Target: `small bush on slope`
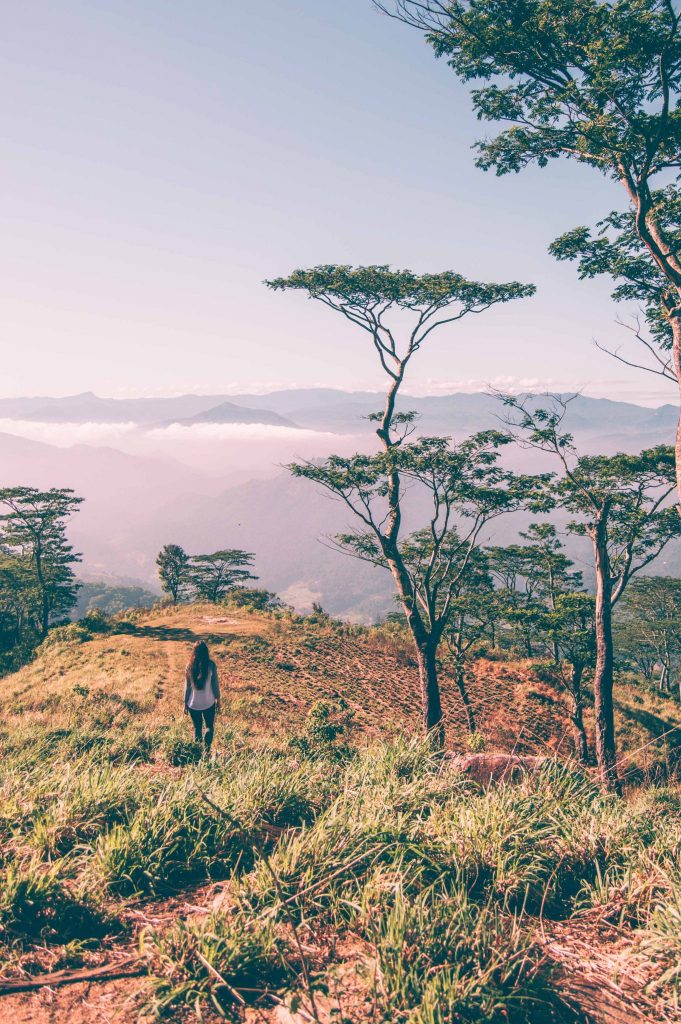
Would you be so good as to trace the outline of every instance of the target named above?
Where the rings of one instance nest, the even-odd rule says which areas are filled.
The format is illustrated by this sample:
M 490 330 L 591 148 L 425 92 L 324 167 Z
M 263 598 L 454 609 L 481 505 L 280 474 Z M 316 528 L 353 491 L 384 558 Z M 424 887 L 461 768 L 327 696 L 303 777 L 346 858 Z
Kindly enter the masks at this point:
M 209 1001 L 224 1015 L 234 1001 L 226 985 L 221 985 L 216 975 L 229 980 L 227 985 L 252 991 L 280 987 L 287 977 L 293 980 L 282 956 L 283 944 L 277 936 L 273 923 L 249 918 L 242 912 L 212 914 L 208 919 L 178 923 L 162 933 L 150 932 L 146 951 L 155 965 L 153 1004 L 156 1013 L 162 1013 L 179 1003 L 194 1005 Z
M 48 865 L 34 858 L 14 862 L 0 870 L 0 941 L 7 946 L 35 941 L 48 942 L 64 942 L 102 936 L 111 924 L 90 899 L 74 895 L 65 880 L 65 864 L 61 861 Z

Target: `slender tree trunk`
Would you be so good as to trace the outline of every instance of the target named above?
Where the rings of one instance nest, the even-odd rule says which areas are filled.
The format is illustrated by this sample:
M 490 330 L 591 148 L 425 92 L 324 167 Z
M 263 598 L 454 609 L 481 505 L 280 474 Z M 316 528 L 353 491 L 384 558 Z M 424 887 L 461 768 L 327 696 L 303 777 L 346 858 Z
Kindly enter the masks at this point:
M 422 717 L 424 730 L 439 750 L 443 747 L 445 738 L 439 684 L 437 670 L 437 643 L 429 637 L 421 643 L 416 642 L 416 648 L 422 695 Z
M 42 543 L 38 538 L 35 547 L 35 561 L 36 575 L 41 596 L 40 628 L 41 636 L 44 639 L 47 635 L 49 628 L 50 610 L 50 605 L 47 587 L 44 577 L 43 570 L 43 560 Z
M 629 195 L 635 209 L 635 222 L 637 234 L 650 253 L 653 260 L 674 291 L 669 295 L 669 303 L 665 300 L 664 304 L 668 314 L 672 330 L 672 361 L 678 384 L 681 402 L 681 264 L 676 247 L 672 245 L 659 224 L 654 211 L 654 206 L 647 178 L 642 184 L 636 182 L 623 163 L 618 168 L 621 182 Z M 675 445 L 676 478 L 679 503 L 681 506 L 681 406 L 680 406 Z
M 398 469 L 392 466 L 387 475 L 388 528 L 381 542 L 383 552 L 396 584 L 415 646 L 422 693 L 422 719 L 425 732 L 439 749 L 443 746 L 445 736 L 437 669 L 436 655 L 441 637 L 427 628 L 416 607 L 412 583 L 399 551 L 399 536 L 401 524 L 401 481 Z M 392 424 L 398 392 L 403 380 L 407 360 L 405 358 L 399 365 L 386 396 L 386 401 L 380 425 L 376 432 L 383 448 L 388 453 L 399 444 L 392 436 Z
M 594 695 L 597 761 L 602 784 L 608 790 L 621 794 L 621 788 L 617 772 L 613 698 L 614 660 L 612 629 L 612 588 L 607 541 L 607 509 L 597 524 L 592 538 L 594 546 L 596 577 L 595 631 L 596 635 L 596 664 L 594 678 Z
M 579 663 L 573 663 L 571 667 L 570 688 L 570 693 L 572 701 L 571 718 L 573 729 L 573 737 L 576 755 L 581 764 L 587 764 L 589 759 L 588 743 L 583 718 L 583 699 L 582 688 L 583 666 Z
M 463 665 L 457 665 L 455 672 L 455 679 L 457 686 L 465 711 L 469 732 L 472 734 L 476 732 L 476 724 L 474 710 L 468 694 L 465 677 L 465 670 Z
M 676 315 L 671 318 L 672 334 L 672 361 L 678 384 L 680 406 L 675 441 L 675 461 L 678 498 L 681 507 L 681 317 Z

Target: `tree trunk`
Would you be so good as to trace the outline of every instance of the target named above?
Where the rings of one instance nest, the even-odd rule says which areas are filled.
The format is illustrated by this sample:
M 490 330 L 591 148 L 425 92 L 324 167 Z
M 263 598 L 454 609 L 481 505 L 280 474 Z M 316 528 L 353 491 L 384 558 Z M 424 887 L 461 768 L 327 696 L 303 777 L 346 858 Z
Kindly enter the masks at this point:
M 607 540 L 607 510 L 598 521 L 592 538 L 594 546 L 596 577 L 595 631 L 596 635 L 596 664 L 594 678 L 594 696 L 597 761 L 602 784 L 607 790 L 621 794 L 621 788 L 617 772 L 613 698 L 614 660 L 612 629 L 612 587 Z
M 430 637 L 421 642 L 415 640 L 422 695 L 422 719 L 425 732 L 431 739 L 436 749 L 441 749 L 444 745 L 444 726 L 442 718 L 442 712 L 436 660 L 437 644 Z
M 399 551 L 399 537 L 402 519 L 401 506 L 401 483 L 399 471 L 394 466 L 388 469 L 387 478 L 388 527 L 385 535 L 381 537 L 382 550 L 394 579 L 415 645 L 422 693 L 422 720 L 426 734 L 438 748 L 443 748 L 445 736 L 437 671 L 436 655 L 441 635 L 434 632 L 433 627 L 429 630 L 417 610 L 412 582 Z M 404 375 L 407 359 L 401 362 L 386 396 L 386 401 L 380 424 L 376 432 L 383 449 L 388 453 L 400 443 L 393 438 L 391 432 L 396 400 Z
M 583 718 L 583 700 L 582 687 L 583 665 L 574 662 L 571 667 L 570 690 L 572 701 L 571 718 L 573 729 L 573 737 L 575 748 L 575 753 L 579 761 L 583 764 L 588 764 L 589 758 L 588 743 Z
M 675 441 L 675 460 L 677 488 L 679 504 L 681 508 L 681 318 L 676 315 L 671 318 L 672 333 L 673 337 L 672 344 L 672 361 L 678 384 L 680 405 Z
M 468 695 L 465 678 L 465 671 L 463 666 L 457 666 L 455 672 L 455 679 L 457 686 L 464 708 L 467 720 L 468 729 L 471 734 L 476 733 L 476 722 L 472 704 Z

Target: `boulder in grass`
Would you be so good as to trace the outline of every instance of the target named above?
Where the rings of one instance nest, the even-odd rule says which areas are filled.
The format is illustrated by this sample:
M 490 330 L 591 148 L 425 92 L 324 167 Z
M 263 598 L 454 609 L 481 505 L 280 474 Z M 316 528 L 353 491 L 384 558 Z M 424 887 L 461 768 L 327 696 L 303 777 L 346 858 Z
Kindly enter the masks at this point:
M 520 781 L 525 775 L 538 772 L 546 763 L 548 758 L 541 756 L 520 755 L 508 754 L 480 753 L 474 754 L 457 755 L 451 758 L 450 764 L 453 770 L 460 773 L 484 788 L 488 787 L 493 783 Z

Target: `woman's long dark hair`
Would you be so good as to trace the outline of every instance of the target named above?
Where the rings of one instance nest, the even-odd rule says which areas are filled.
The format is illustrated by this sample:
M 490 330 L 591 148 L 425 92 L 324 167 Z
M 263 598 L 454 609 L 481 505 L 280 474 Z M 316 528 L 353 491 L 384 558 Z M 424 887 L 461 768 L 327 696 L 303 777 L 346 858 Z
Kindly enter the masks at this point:
M 189 663 L 187 667 L 187 675 L 195 689 L 203 689 L 206 683 L 209 674 L 210 658 L 208 648 L 204 641 L 198 641 L 193 648 Z

